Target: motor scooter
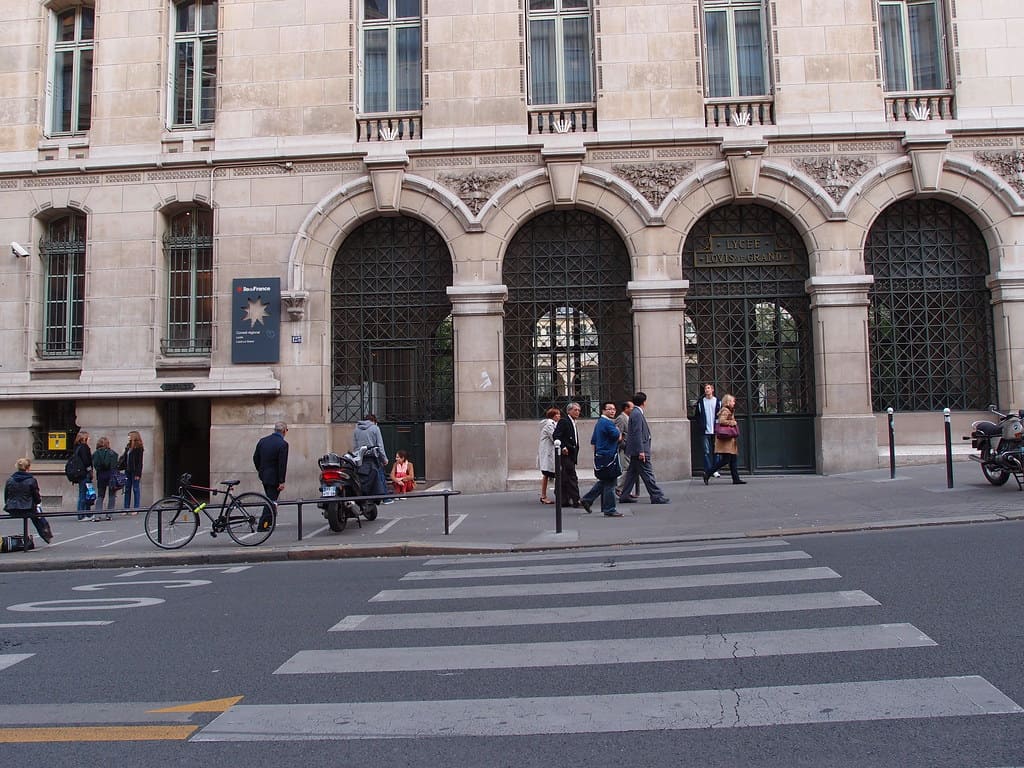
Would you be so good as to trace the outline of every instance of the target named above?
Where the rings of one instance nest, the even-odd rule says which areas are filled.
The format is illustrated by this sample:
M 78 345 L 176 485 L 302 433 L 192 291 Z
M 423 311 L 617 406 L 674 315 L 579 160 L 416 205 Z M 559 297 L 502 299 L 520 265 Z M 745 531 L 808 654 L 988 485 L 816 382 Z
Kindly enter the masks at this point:
M 360 469 L 369 458 L 367 453 L 373 449 L 363 446 L 355 451 L 340 455 L 333 453 L 326 454 L 317 461 L 320 468 L 320 500 L 318 504 L 332 531 L 337 532 L 343 531 L 349 518 L 354 518 L 361 528 L 360 515 L 368 521 L 374 521 L 378 515 L 377 501 L 373 500 L 347 500 L 347 497 L 357 497 L 369 494 L 361 483 Z
M 998 486 L 1005 484 L 1012 474 L 1017 483 L 1019 490 L 1024 490 L 1024 410 L 1020 410 L 1015 413 L 1001 413 L 993 404 L 987 409 L 998 418 L 998 422 L 983 420 L 973 422 L 971 435 L 962 438 L 971 441 L 972 448 L 980 450 L 980 455 L 971 455 L 970 459 L 980 463 L 984 477 L 993 485 Z

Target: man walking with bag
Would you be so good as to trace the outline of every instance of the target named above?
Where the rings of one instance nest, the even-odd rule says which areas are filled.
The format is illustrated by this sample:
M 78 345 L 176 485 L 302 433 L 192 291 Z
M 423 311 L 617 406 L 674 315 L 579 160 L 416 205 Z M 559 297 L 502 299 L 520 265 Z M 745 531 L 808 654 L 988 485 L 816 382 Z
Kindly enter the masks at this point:
M 647 397 L 644 392 L 637 392 L 632 399 L 634 406 L 629 418 L 626 449 L 630 462 L 623 484 L 624 491 L 632 488 L 635 480 L 638 476 L 646 488 L 653 504 L 666 504 L 670 501 L 656 482 L 651 461 L 651 433 L 644 413 Z M 619 496 L 618 503 L 632 503 L 635 499 Z
M 273 512 L 276 516 L 276 503 L 285 485 L 289 447 L 284 438 L 289 429 L 285 422 L 279 421 L 274 424 L 274 432 L 260 439 L 257 444 L 253 456 L 253 462 L 265 491 L 265 495 L 275 504 Z M 269 526 L 270 520 L 265 510 L 260 521 L 260 528 L 264 529 Z
M 621 471 L 618 460 L 619 431 L 614 422 L 616 407 L 612 400 L 601 403 L 601 416 L 595 424 L 591 440 L 594 450 L 595 484 L 580 500 L 580 504 L 587 513 L 591 513 L 591 506 L 600 494 L 603 515 L 611 517 L 622 517 L 622 513 L 617 511 L 615 485 L 616 479 Z

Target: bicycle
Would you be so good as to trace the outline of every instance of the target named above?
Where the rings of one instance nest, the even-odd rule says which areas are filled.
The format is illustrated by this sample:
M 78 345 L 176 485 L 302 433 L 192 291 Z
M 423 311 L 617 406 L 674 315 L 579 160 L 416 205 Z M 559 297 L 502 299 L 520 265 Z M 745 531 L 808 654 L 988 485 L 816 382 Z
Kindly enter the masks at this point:
M 176 494 L 159 499 L 147 510 L 144 524 L 147 537 L 157 546 L 164 549 L 178 549 L 189 543 L 195 536 L 200 524 L 200 513 L 205 514 L 212 524 L 211 537 L 225 531 L 238 544 L 244 546 L 256 546 L 266 541 L 273 532 L 276 524 L 275 504 L 261 493 L 232 494 L 231 488 L 239 484 L 238 480 L 220 481 L 226 488 L 222 490 L 192 485 L 190 474 L 183 474 L 179 479 L 179 487 Z M 207 492 L 213 495 L 223 494 L 217 517 L 212 516 L 206 502 L 196 498 L 193 491 Z

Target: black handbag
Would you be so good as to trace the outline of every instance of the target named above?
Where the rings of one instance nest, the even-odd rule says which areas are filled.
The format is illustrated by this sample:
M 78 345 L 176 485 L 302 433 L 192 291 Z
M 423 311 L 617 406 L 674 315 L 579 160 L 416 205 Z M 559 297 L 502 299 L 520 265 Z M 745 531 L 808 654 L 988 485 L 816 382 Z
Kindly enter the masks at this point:
M 617 454 L 613 454 L 610 458 L 597 455 L 595 457 L 595 466 L 594 473 L 596 478 L 603 481 L 609 481 L 614 480 L 621 475 L 621 467 L 620 467 Z

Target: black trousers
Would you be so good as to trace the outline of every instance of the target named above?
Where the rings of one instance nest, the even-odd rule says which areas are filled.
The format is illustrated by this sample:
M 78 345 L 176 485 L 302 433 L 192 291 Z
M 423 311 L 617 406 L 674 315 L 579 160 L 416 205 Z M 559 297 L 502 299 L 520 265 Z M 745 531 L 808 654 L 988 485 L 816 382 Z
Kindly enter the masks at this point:
M 563 455 L 560 456 L 561 468 L 560 489 L 559 487 L 560 498 L 560 502 L 563 506 L 572 505 L 579 505 L 580 495 L 576 465 L 571 456 Z

